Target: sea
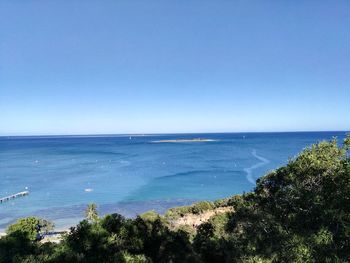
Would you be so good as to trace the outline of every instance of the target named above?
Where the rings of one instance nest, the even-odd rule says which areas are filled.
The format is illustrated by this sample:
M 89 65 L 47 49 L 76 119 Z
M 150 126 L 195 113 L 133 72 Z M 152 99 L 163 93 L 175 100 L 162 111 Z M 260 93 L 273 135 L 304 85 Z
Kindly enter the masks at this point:
M 202 200 L 214 200 L 254 190 L 256 179 L 287 163 L 306 147 L 322 140 L 330 140 L 336 136 L 341 143 L 347 132 L 294 132 L 272 133 L 236 133 L 123 135 L 67 136 L 14 136 L 0 137 L 0 198 L 23 191 L 29 191 L 29 195 L 11 200 L 0 204 L 0 231 L 19 218 L 29 216 L 36 216 L 52 220 L 58 229 L 63 229 L 75 224 L 84 218 L 84 211 L 88 203 L 96 203 L 101 216 L 108 213 L 119 213 L 127 217 L 132 217 L 149 210 L 154 210 L 162 214 L 170 207 L 185 205 Z

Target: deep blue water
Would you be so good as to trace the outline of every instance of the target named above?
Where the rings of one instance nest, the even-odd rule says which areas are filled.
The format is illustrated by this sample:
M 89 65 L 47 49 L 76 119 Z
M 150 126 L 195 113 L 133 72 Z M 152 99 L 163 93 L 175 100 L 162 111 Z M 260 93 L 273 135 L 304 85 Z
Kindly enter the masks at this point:
M 94 202 L 98 204 L 102 214 L 116 212 L 129 216 L 152 209 L 162 212 L 168 207 L 187 204 L 197 200 L 212 200 L 252 190 L 257 178 L 287 162 L 289 157 L 293 157 L 305 147 L 320 140 L 327 139 L 337 136 L 339 140 L 345 137 L 345 132 L 302 132 L 298 133 L 241 133 L 219 134 L 184 134 L 133 136 L 49 137 L 0 137 L 0 197 L 29 189 L 30 195 L 0 205 L 0 229 L 17 218 L 30 215 L 38 215 L 55 221 L 58 226 L 70 225 L 80 219 L 87 203 Z M 152 141 L 171 139 L 190 139 L 199 137 L 216 140 L 211 142 L 155 143 Z

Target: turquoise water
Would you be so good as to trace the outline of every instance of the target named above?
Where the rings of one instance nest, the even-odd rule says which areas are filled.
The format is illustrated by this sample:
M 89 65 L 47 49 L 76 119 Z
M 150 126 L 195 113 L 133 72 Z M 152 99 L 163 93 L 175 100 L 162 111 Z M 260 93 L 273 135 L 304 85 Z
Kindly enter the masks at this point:
M 0 205 L 0 228 L 3 228 L 17 218 L 30 215 L 41 216 L 55 221 L 57 226 L 65 226 L 73 223 L 82 218 L 84 209 L 87 203 L 93 202 L 97 203 L 102 214 L 116 212 L 129 216 L 151 209 L 162 212 L 169 207 L 191 203 L 198 200 L 211 200 L 253 190 L 256 178 L 286 163 L 289 157 L 293 157 L 305 147 L 322 139 L 331 139 L 334 135 L 341 139 L 345 136 L 345 132 L 308 132 L 306 133 L 251 133 L 150 135 L 140 136 L 109 136 L 13 137 L 0 137 L 0 197 L 26 190 L 30 191 L 30 195 Z M 160 143 L 155 143 L 152 141 L 171 139 L 191 139 L 199 137 L 215 140 L 206 142 Z

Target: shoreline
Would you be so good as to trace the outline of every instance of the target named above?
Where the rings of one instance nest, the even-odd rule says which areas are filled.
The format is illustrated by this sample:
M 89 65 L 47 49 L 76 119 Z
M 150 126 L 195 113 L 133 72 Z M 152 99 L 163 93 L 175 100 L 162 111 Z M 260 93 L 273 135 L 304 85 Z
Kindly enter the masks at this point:
M 127 218 L 134 218 L 139 215 L 148 211 L 153 210 L 160 214 L 164 214 L 170 208 L 181 206 L 187 206 L 200 201 L 199 199 L 171 199 L 167 200 L 130 201 L 117 202 L 115 203 L 97 204 L 100 217 L 109 214 L 117 213 Z M 65 231 L 75 226 L 84 219 L 84 214 L 87 204 L 81 204 L 79 205 L 74 205 L 70 207 L 56 207 L 40 210 L 7 220 L 7 221 L 0 225 L 0 233 L 5 233 L 8 226 L 16 222 L 18 219 L 32 216 L 46 219 L 54 223 L 55 227 L 54 228 L 55 231 Z M 74 213 L 70 212 L 74 211 Z
M 181 206 L 176 206 L 170 207 L 162 213 L 158 213 L 153 210 L 148 210 L 145 212 L 136 215 L 144 219 L 147 218 L 152 218 L 153 213 L 163 218 L 167 223 L 169 228 L 173 230 L 179 229 L 182 227 L 187 227 L 195 231 L 198 227 L 198 226 L 207 221 L 214 216 L 225 213 L 229 213 L 234 212 L 234 208 L 226 203 L 228 199 L 234 197 L 233 196 L 221 199 L 222 203 L 217 205 L 216 206 L 214 201 L 203 201 L 195 202 L 189 205 Z M 76 227 L 81 221 L 87 218 L 75 218 L 75 220 L 71 220 L 69 225 L 62 225 L 58 227 L 54 226 L 54 227 L 51 231 L 42 234 L 42 238 L 38 241 L 41 243 L 45 243 L 49 242 L 56 243 L 60 243 L 64 235 L 70 233 L 72 227 Z M 7 235 L 5 229 L 0 229 L 0 239 Z M 102 214 L 99 218 L 103 218 Z

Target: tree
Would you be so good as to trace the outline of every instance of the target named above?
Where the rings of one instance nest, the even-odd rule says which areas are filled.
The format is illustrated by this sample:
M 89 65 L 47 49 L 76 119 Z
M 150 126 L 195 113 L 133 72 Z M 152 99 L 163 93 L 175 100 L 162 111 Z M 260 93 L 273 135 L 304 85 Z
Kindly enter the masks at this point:
M 259 179 L 255 191 L 243 196 L 243 202 L 237 202 L 234 208 L 235 212 L 231 216 L 228 226 L 231 236 L 230 242 L 232 251 L 236 251 L 238 258 L 258 256 L 262 258 L 285 262 L 329 262 L 336 259 L 337 263 L 350 260 L 350 245 L 349 241 L 350 225 L 350 163 L 347 154 L 349 140 L 345 140 L 344 145 L 340 148 L 335 139 L 329 142 L 323 141 L 304 150 L 300 155 L 293 159 L 285 166 Z
M 85 211 L 85 216 L 89 221 L 96 222 L 98 219 L 97 205 L 93 203 L 90 204 L 89 203 Z
M 26 218 L 18 219 L 15 223 L 11 225 L 7 228 L 6 232 L 10 235 L 16 232 L 18 232 L 22 233 L 28 237 L 28 239 L 32 240 L 32 241 L 40 239 L 42 234 L 44 234 L 48 232 L 54 228 L 54 224 L 51 222 L 47 220 L 35 217 L 30 217 Z

